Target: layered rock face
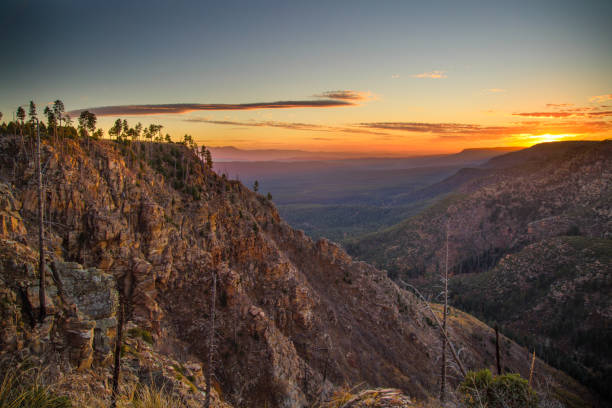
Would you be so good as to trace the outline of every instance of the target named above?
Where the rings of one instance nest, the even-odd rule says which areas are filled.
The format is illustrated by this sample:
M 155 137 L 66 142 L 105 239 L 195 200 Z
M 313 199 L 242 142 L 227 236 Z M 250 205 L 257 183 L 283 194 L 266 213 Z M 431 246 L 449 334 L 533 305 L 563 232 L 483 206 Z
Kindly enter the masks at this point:
M 100 141 L 83 146 L 67 141 L 60 149 L 46 144 L 43 150 L 47 256 L 49 264 L 49 297 L 63 316 L 52 321 L 64 328 L 60 335 L 74 364 L 85 370 L 92 364 L 105 364 L 116 325 L 115 317 L 119 298 L 126 310 L 131 344 L 125 358 L 139 361 L 131 365 L 134 377 L 170 372 L 164 361 L 175 361 L 181 378 L 188 377 L 200 396 L 201 374 L 207 365 L 212 276 L 217 275 L 216 322 L 214 355 L 215 395 L 235 406 L 307 407 L 338 385 L 361 383 L 399 388 L 412 397 L 424 398 L 437 392 L 439 334 L 412 295 L 398 288 L 384 273 L 363 262 L 355 262 L 338 246 L 326 240 L 314 242 L 282 221 L 271 202 L 206 168 L 187 147 L 171 144 L 136 144 L 131 147 Z M 9 265 L 12 259 L 31 266 L 24 279 L 33 288 L 36 239 L 36 187 L 32 162 L 6 160 L 19 146 L 9 138 L 1 140 L 3 199 L 12 195 L 12 204 L 3 206 L 6 255 L 3 278 L 14 308 L 3 308 L 2 313 L 22 313 L 30 307 L 35 317 L 36 303 L 17 302 L 21 266 Z M 476 342 L 456 325 L 450 332 L 463 348 L 466 365 L 473 369 L 494 364 L 484 349 L 493 347 L 490 342 Z M 555 383 L 589 398 L 582 387 L 541 363 L 541 368 Z M 506 363 L 515 371 L 528 372 L 527 352 L 516 347 Z M 481 339 L 490 335 L 487 327 L 475 325 Z M 34 288 L 27 297 L 35 300 Z M 4 276 L 14 276 L 10 282 Z

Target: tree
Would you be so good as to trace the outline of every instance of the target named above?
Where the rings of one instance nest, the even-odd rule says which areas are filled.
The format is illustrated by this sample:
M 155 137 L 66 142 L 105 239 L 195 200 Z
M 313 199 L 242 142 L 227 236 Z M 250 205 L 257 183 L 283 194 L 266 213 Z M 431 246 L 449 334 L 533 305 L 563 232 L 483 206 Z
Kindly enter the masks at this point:
M 38 190 L 37 188 L 38 200 L 39 246 L 39 311 L 40 313 L 39 318 L 41 325 L 46 315 L 45 271 L 44 254 L 44 237 L 43 216 L 42 183 L 41 161 L 40 148 L 40 133 L 37 128 L 37 166 Z
M 442 328 L 443 334 L 441 335 L 442 347 L 442 355 L 441 378 L 440 400 L 443 404 L 445 400 L 446 376 L 446 331 L 448 311 L 448 260 L 449 250 L 448 246 L 449 236 L 448 221 L 446 227 L 446 244 L 445 267 L 443 278 L 443 283 L 444 287 L 443 294 L 444 299 L 443 312 L 443 324 Z
M 35 103 L 32 101 L 30 101 L 29 106 L 29 110 L 28 114 L 30 118 L 30 122 L 33 123 L 37 117 L 37 109 Z
M 24 124 L 25 117 L 26 117 L 25 111 L 20 105 L 17 109 L 16 114 L 16 116 L 18 120 L 20 123 L 20 133 L 23 137 L 23 132 L 22 128 Z
M 0 114 L 0 120 L 2 120 L 3 115 L 1 111 Z
M 268 192 L 267 194 L 267 198 L 270 202 L 272 200 L 272 196 L 270 192 Z
M 80 113 L 78 121 L 79 125 L 79 130 L 82 138 L 86 138 L 95 133 L 96 128 L 97 118 L 95 114 L 85 110 Z
M 123 123 L 121 119 L 117 119 L 114 124 L 108 131 L 109 136 L 112 138 L 113 136 L 118 140 L 120 139 L 123 127 Z
M 259 184 L 257 180 L 255 180 L 253 187 L 253 191 L 256 192 L 258 192 L 259 188 Z
M 210 407 L 210 398 L 211 386 L 212 374 L 214 371 L 214 347 L 215 325 L 215 311 L 216 289 L 216 272 L 213 272 L 212 279 L 211 302 L 210 312 L 209 335 L 209 340 L 208 361 L 206 377 L 206 392 L 205 407 L 208 408 Z
M 65 109 L 64 103 L 60 100 L 59 99 L 54 101 L 53 106 L 53 110 L 54 114 L 58 121 L 60 129 L 61 129 L 63 116 Z
M 53 128 L 54 130 L 54 136 L 56 136 L 57 131 L 56 126 L 57 128 L 57 119 L 53 110 L 48 107 L 50 106 L 46 106 L 43 112 L 46 115 L 47 119 L 47 127 L 49 128 Z
M 210 150 L 205 150 L 205 155 L 206 165 L 208 169 L 212 169 L 213 165 L 212 157 L 211 154 Z

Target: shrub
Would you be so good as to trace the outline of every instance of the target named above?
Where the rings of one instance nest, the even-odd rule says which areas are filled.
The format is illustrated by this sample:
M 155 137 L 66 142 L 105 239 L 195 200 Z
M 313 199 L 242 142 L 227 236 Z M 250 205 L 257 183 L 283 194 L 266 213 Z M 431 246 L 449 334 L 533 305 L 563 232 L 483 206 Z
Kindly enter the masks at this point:
M 129 330 L 129 335 L 133 337 L 139 337 L 144 341 L 150 344 L 153 344 L 153 339 L 152 334 L 148 331 L 139 327 L 136 327 Z
M 537 395 L 524 379 L 518 374 L 506 374 L 493 377 L 489 369 L 486 369 L 476 372 L 469 371 L 459 388 L 463 401 L 468 408 L 482 407 L 487 408 L 533 408 L 537 407 L 538 401 Z

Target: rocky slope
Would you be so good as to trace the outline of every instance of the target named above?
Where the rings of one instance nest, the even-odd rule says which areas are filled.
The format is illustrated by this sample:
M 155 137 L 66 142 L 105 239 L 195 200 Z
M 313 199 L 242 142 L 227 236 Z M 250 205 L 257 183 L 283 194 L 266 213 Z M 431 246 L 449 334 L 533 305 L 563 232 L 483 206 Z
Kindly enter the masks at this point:
M 55 147 L 45 142 L 43 150 L 47 275 L 50 314 L 42 325 L 35 322 L 37 308 L 36 253 L 36 190 L 34 164 L 21 149 L 17 138 L 0 138 L 1 254 L 0 308 L 3 318 L 1 352 L 18 357 L 33 356 L 65 378 L 79 379 L 65 382 L 66 392 L 108 395 L 110 347 L 116 332 L 118 302 L 126 307 L 128 337 L 123 355 L 125 381 L 170 383 L 193 406 L 201 405 L 203 385 L 202 371 L 206 369 L 209 308 L 213 273 L 218 277 L 213 405 L 306 407 L 339 385 L 360 383 L 397 388 L 417 399 L 437 393 L 437 361 L 439 334 L 412 294 L 399 289 L 384 273 L 365 263 L 353 261 L 341 248 L 325 240 L 314 242 L 282 221 L 271 203 L 238 183 L 219 176 L 206 168 L 187 147 L 170 144 L 125 145 L 107 142 L 77 143 L 69 140 Z M 451 324 L 450 334 L 463 350 L 462 355 L 468 368 L 492 366 L 491 330 L 480 323 L 475 325 Z M 554 369 L 538 361 L 538 374 L 548 384 L 589 401 L 591 397 L 584 388 Z M 508 340 L 507 366 L 524 374 L 528 372 L 527 351 Z

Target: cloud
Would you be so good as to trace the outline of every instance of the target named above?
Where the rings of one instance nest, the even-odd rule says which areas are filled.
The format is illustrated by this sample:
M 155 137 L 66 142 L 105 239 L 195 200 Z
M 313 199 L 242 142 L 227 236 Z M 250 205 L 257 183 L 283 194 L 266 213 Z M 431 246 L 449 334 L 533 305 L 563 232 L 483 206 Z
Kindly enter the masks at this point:
M 400 75 L 398 74 L 392 74 L 391 77 L 393 79 L 399 79 L 400 77 Z
M 438 79 L 447 78 L 446 71 L 436 70 L 434 70 L 434 71 L 410 75 L 414 78 L 419 78 L 424 79 L 422 78 L 431 79 Z
M 327 91 L 317 95 L 313 95 L 316 97 L 323 98 L 328 98 L 336 100 L 365 100 L 370 99 L 372 93 L 368 92 L 364 92 L 349 90 L 338 90 L 334 91 Z
M 531 112 L 513 113 L 514 116 L 533 117 L 542 117 L 559 118 L 563 118 L 573 116 L 577 115 L 576 114 L 575 112 L 561 112 L 555 111 L 553 112 Z
M 576 117 L 591 117 L 612 116 L 612 111 L 599 111 L 598 108 L 582 107 L 559 111 L 539 112 L 529 112 L 513 113 L 514 116 L 533 117 L 561 118 Z
M 387 133 L 378 131 L 356 127 L 331 126 L 296 122 L 259 121 L 243 121 L 213 120 L 202 118 L 189 118 L 183 120 L 187 122 L 202 123 L 221 125 L 241 126 L 248 127 L 265 127 L 280 128 L 292 130 L 322 132 L 335 132 L 360 134 L 379 135 L 384 135 Z
M 497 126 L 487 126 L 467 123 L 433 123 L 411 122 L 379 122 L 359 123 L 358 126 L 370 129 L 380 129 L 390 131 L 399 131 L 409 133 L 425 133 L 435 135 L 437 139 L 472 140 L 476 138 L 480 140 L 495 140 L 517 135 L 562 134 L 582 134 L 608 132 L 612 130 L 612 121 L 605 121 L 571 120 L 559 122 L 541 121 L 533 120 Z
M 193 111 L 245 110 L 268 109 L 309 108 L 322 108 L 352 106 L 355 104 L 345 100 L 339 100 L 329 99 L 327 100 L 283 101 L 234 104 L 202 104 L 190 103 L 168 104 L 144 105 L 122 105 L 98 107 L 74 110 L 69 112 L 70 115 L 78 116 L 83 110 L 87 110 L 99 116 L 132 116 L 147 115 L 170 114 L 181 114 Z
M 603 94 L 605 95 L 600 95 L 594 96 L 589 99 L 590 102 L 602 102 L 610 100 L 612 100 L 612 94 Z
M 563 108 L 573 106 L 575 105 L 571 103 L 559 103 L 557 104 L 553 103 L 550 103 L 546 104 L 546 107 L 553 108 Z
M 474 124 L 444 123 L 403 122 L 372 122 L 368 123 L 360 123 L 358 126 L 369 128 L 409 132 L 427 133 L 442 134 L 474 134 L 497 133 L 507 130 L 507 127 L 501 126 L 485 126 Z
M 506 89 L 496 88 L 492 88 L 488 89 L 485 89 L 486 92 L 493 93 L 502 93 L 506 92 Z

